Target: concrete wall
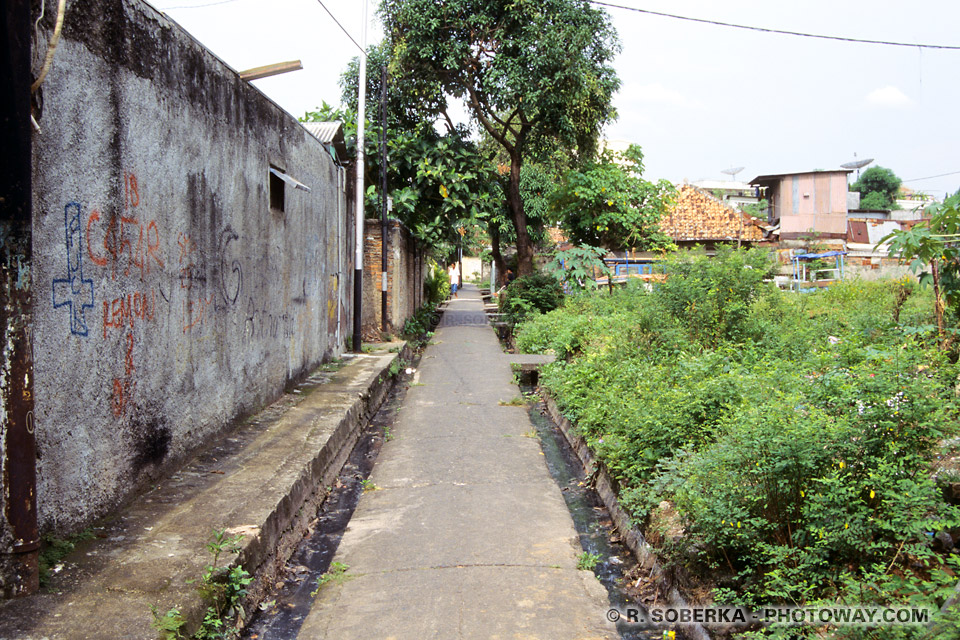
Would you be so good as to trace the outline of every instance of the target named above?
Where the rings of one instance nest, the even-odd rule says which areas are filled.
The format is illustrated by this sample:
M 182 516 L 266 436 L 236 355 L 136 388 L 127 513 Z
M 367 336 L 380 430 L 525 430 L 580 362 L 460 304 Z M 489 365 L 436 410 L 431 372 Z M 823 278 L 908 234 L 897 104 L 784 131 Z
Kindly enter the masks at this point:
M 42 88 L 41 132 L 34 137 L 34 348 L 39 517 L 42 529 L 69 532 L 110 511 L 220 431 L 234 418 L 276 399 L 287 382 L 341 352 L 348 332 L 352 258 L 340 172 L 320 143 L 284 112 L 161 14 L 137 0 L 90 0 L 68 3 L 64 31 L 52 69 Z M 271 207 L 271 165 L 311 188 L 309 193 L 284 183 L 283 211 Z M 48 35 L 57 3 L 48 0 L 44 26 Z
M 402 330 L 405 323 L 424 302 L 423 285 L 427 271 L 427 257 L 423 250 L 418 248 L 417 244 L 407 228 L 398 220 L 390 219 L 388 223 L 387 327 L 389 332 L 396 333 Z M 365 223 L 365 232 L 362 324 L 364 337 L 371 339 L 379 338 L 381 330 L 382 288 L 382 265 L 381 220 L 367 219 Z

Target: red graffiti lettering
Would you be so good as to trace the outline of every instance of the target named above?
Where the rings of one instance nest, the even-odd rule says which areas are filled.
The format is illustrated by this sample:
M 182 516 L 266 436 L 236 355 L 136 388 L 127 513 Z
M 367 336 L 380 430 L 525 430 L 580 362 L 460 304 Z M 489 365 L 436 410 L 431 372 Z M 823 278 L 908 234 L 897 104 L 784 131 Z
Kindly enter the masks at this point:
M 113 378 L 113 391 L 111 399 L 111 406 L 115 417 L 121 417 L 125 412 L 131 398 L 135 385 L 135 381 L 133 377 L 135 370 L 133 363 L 133 353 L 134 339 L 132 333 L 127 333 L 127 346 L 123 378 Z
M 160 254 L 160 233 L 156 220 L 142 221 L 136 216 L 136 210 L 141 202 L 138 180 L 134 174 L 124 172 L 123 176 L 124 190 L 124 214 L 110 214 L 105 225 L 99 210 L 93 210 L 87 220 L 87 232 L 88 254 L 91 260 L 95 265 L 104 267 L 110 264 L 112 279 L 116 279 L 118 270 L 122 267 L 125 277 L 139 269 L 141 280 L 148 275 L 153 264 L 163 267 L 164 263 Z M 94 248 L 103 245 L 103 253 L 97 252 Z
M 100 214 L 98 210 L 94 209 L 91 213 L 88 219 L 86 231 L 88 254 L 91 260 L 95 265 L 102 266 L 106 266 L 108 262 L 107 258 L 103 256 L 94 254 L 93 248 L 93 244 L 90 240 L 91 236 L 91 226 L 100 220 Z
M 125 209 L 134 208 L 138 206 L 140 201 L 137 179 L 135 175 L 130 173 L 125 173 L 124 176 L 125 200 Z
M 156 307 L 156 295 L 154 291 L 150 291 L 149 295 L 144 293 L 134 293 L 109 301 L 103 301 L 103 336 L 106 340 L 109 327 L 122 329 L 128 326 L 132 330 L 136 321 L 153 321 Z
M 212 295 L 205 299 L 203 298 L 196 300 L 189 299 L 184 301 L 183 326 L 184 333 L 195 327 L 203 324 L 204 320 L 209 314 L 209 309 L 213 302 L 214 296 Z

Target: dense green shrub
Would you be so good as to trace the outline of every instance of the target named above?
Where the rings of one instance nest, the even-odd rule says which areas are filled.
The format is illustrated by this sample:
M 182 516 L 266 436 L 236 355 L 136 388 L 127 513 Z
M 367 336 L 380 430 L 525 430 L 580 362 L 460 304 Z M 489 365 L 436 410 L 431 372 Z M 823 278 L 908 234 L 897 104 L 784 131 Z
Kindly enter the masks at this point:
M 749 312 L 752 304 L 761 298 L 772 293 L 774 285 L 766 281 L 771 277 L 775 266 L 768 252 L 759 249 L 740 251 L 727 247 L 719 247 L 715 257 L 708 257 L 704 251 L 678 252 L 668 259 L 664 266 L 668 279 L 657 287 L 657 299 L 664 309 L 684 324 L 695 340 L 706 346 L 715 346 L 725 339 L 739 341 L 758 337 Z
M 929 293 L 900 281 L 875 282 L 849 281 L 809 295 L 780 292 L 766 282 L 771 263 L 763 252 L 720 250 L 713 259 L 698 253 L 677 256 L 666 262 L 667 281 L 647 291 L 639 287 L 571 296 L 561 309 L 531 317 L 516 329 L 518 347 L 559 355 L 542 373 L 541 382 L 617 481 L 621 501 L 642 524 L 664 499 L 672 503 L 686 532 L 681 541 L 668 543 L 658 551 L 668 560 L 715 579 L 717 602 L 741 605 L 838 603 L 915 604 L 940 607 L 952 583 L 950 576 L 958 563 L 930 545 L 937 531 L 960 528 L 960 511 L 944 501 L 930 468 L 944 438 L 957 433 L 960 402 L 954 389 L 960 368 L 937 348 Z M 846 628 L 845 637 L 917 637 L 907 628 L 887 628 L 877 636 Z M 794 629 L 782 637 L 814 637 L 816 629 Z
M 500 295 L 499 301 L 500 311 L 505 314 L 507 322 L 516 323 L 533 314 L 549 312 L 559 307 L 563 301 L 563 291 L 561 285 L 553 276 L 540 273 L 534 273 L 519 277 L 509 284 Z
M 444 301 L 450 296 L 451 290 L 451 283 L 449 273 L 435 262 L 431 261 L 431 270 L 424 282 L 425 296 L 428 304 L 432 305 L 436 305 Z

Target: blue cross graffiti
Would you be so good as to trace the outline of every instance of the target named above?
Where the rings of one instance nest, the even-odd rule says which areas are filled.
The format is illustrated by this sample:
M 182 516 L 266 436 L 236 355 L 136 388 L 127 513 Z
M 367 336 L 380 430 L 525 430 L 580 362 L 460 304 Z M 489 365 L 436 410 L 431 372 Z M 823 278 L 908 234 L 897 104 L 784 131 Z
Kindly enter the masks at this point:
M 82 269 L 83 260 L 82 241 L 81 204 L 72 201 L 65 206 L 65 242 L 67 257 L 67 277 L 53 280 L 53 307 L 70 306 L 70 323 L 71 333 L 75 335 L 88 336 L 89 330 L 84 315 L 85 309 L 92 309 L 94 305 L 93 279 L 84 279 Z

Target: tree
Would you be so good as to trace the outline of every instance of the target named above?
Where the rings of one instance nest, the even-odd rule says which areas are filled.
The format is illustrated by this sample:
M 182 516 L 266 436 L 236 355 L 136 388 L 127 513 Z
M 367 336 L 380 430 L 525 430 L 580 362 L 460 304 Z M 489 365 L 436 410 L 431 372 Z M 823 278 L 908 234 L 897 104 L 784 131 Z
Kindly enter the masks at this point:
M 898 255 L 901 263 L 909 263 L 912 271 L 919 275 L 920 285 L 932 285 L 934 293 L 934 308 L 941 348 L 947 349 L 951 342 L 946 335 L 944 314 L 948 305 L 955 310 L 960 304 L 960 193 L 947 199 L 941 204 L 935 204 L 926 208 L 925 213 L 930 218 L 915 225 L 910 230 L 897 230 L 882 238 L 878 246 L 889 241 L 890 255 Z
M 569 171 L 554 194 L 552 205 L 562 227 L 574 244 L 618 250 L 629 248 L 641 250 L 664 250 L 673 248 L 672 239 L 660 230 L 658 223 L 667 212 L 675 192 L 674 186 L 664 179 L 654 184 L 642 178 L 643 166 L 641 148 L 637 145 L 631 145 L 623 154 L 604 150 L 596 160 L 586 163 L 584 167 Z
M 496 176 L 493 166 L 484 161 L 477 144 L 468 138 L 468 132 L 462 128 L 450 128 L 446 134 L 440 134 L 427 119 L 417 119 L 417 112 L 409 107 L 409 99 L 399 90 L 393 91 L 394 83 L 389 86 L 386 131 L 389 158 L 388 169 L 388 192 L 393 201 L 393 214 L 406 225 L 417 240 L 433 250 L 439 260 L 451 254 L 459 236 L 458 230 L 486 217 L 499 206 Z M 301 121 L 343 120 L 348 155 L 356 155 L 356 111 L 359 59 L 355 57 L 341 77 L 342 99 L 349 108 L 336 110 L 326 103 L 316 110 L 305 114 Z M 381 162 L 380 143 L 384 123 L 368 120 L 365 126 L 365 174 L 368 178 L 364 196 L 366 216 L 379 218 L 380 206 L 379 178 Z M 378 104 L 381 90 L 380 74 L 373 71 L 386 61 L 383 47 L 373 47 L 368 62 L 368 77 L 377 79 L 367 93 L 371 104 Z
M 465 101 L 478 124 L 506 151 L 511 163 L 504 191 L 516 235 L 519 274 L 533 272 L 533 245 L 529 233 L 520 184 L 524 160 L 546 147 L 553 148 L 559 143 L 589 155 L 595 146 L 599 128 L 614 115 L 609 100 L 620 84 L 610 63 L 617 49 L 616 36 L 605 13 L 593 8 L 587 0 L 491 0 L 479 3 L 468 0 L 382 0 L 379 11 L 393 54 L 393 64 L 405 80 L 416 84 L 421 107 L 439 116 L 445 113 L 447 95 Z
M 864 171 L 861 177 L 849 189 L 861 193 L 861 200 L 860 207 L 864 209 L 871 209 L 890 210 L 899 208 L 896 200 L 902 181 L 891 169 L 875 166 Z

